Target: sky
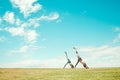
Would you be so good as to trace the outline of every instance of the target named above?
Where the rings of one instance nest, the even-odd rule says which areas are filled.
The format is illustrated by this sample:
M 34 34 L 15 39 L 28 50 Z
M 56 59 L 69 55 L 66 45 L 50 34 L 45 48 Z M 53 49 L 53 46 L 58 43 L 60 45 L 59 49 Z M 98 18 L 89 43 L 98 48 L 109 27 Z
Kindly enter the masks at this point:
M 62 68 L 67 61 L 65 56 L 64 51 L 67 51 L 69 57 L 73 64 L 77 63 L 77 58 L 73 49 L 74 46 L 78 50 L 79 54 L 88 65 L 90 67 L 120 67 L 120 31 L 120 1 L 118 0 L 111 0 L 107 1 L 103 0 L 0 0 L 0 68 Z M 80 63 L 77 67 L 77 68 L 81 68 L 82 66 Z M 70 68 L 69 64 L 67 67 Z

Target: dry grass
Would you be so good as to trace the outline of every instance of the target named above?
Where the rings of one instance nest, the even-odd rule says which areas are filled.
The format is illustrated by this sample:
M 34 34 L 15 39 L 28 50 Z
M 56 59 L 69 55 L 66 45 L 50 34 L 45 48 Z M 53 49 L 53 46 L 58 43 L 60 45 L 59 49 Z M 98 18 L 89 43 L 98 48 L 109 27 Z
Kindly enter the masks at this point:
M 120 80 L 120 68 L 100 68 L 86 69 L 88 70 L 84 69 L 53 69 L 55 68 L 51 69 L 47 69 L 43 68 L 45 69 L 39 68 L 11 68 L 13 69 L 5 68 L 1 68 L 0 71 L 0 80 Z

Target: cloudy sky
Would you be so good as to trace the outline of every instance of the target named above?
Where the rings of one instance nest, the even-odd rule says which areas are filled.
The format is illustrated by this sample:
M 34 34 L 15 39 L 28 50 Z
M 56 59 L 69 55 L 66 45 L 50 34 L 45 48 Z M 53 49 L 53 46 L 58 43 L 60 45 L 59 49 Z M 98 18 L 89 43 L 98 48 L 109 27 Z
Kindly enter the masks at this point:
M 120 1 L 118 0 L 111 0 L 107 1 L 103 0 L 0 0 L 0 67 L 2 68 L 11 67 L 9 68 L 19 67 L 23 68 L 24 67 L 28 67 L 51 68 L 62 68 L 66 62 L 66 57 L 65 59 L 64 51 L 68 51 L 68 55 L 71 60 L 73 64 L 75 64 L 77 60 L 77 58 L 73 49 L 71 48 L 74 46 L 76 47 L 78 51 L 80 56 L 86 61 L 89 67 L 120 67 Z M 82 67 L 81 63 L 76 67 Z

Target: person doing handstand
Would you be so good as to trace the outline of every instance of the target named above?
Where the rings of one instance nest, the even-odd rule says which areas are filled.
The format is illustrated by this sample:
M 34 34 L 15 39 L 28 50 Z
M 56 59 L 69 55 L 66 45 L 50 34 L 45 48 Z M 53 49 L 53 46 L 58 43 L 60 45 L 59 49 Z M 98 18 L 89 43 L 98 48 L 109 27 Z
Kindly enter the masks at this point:
M 83 65 L 84 68 L 88 69 L 89 68 L 86 63 L 87 62 L 84 62 L 82 58 L 79 56 L 78 52 L 74 46 L 73 48 L 76 52 L 77 57 L 78 59 L 76 65 L 75 63 L 75 68 L 79 62 Z
M 66 56 L 67 62 L 64 66 L 63 68 L 65 68 L 68 63 L 72 69 L 73 67 L 74 69 L 74 65 L 73 65 L 68 57 L 67 52 L 65 50 L 65 54 Z

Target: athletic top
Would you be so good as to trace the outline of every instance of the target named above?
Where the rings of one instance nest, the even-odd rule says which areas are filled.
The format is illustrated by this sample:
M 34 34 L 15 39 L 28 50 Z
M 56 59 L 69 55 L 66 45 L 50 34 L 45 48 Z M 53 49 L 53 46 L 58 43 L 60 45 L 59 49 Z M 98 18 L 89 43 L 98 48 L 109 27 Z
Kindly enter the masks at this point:
M 66 63 L 71 63 L 70 59 L 66 59 L 69 61 Z

